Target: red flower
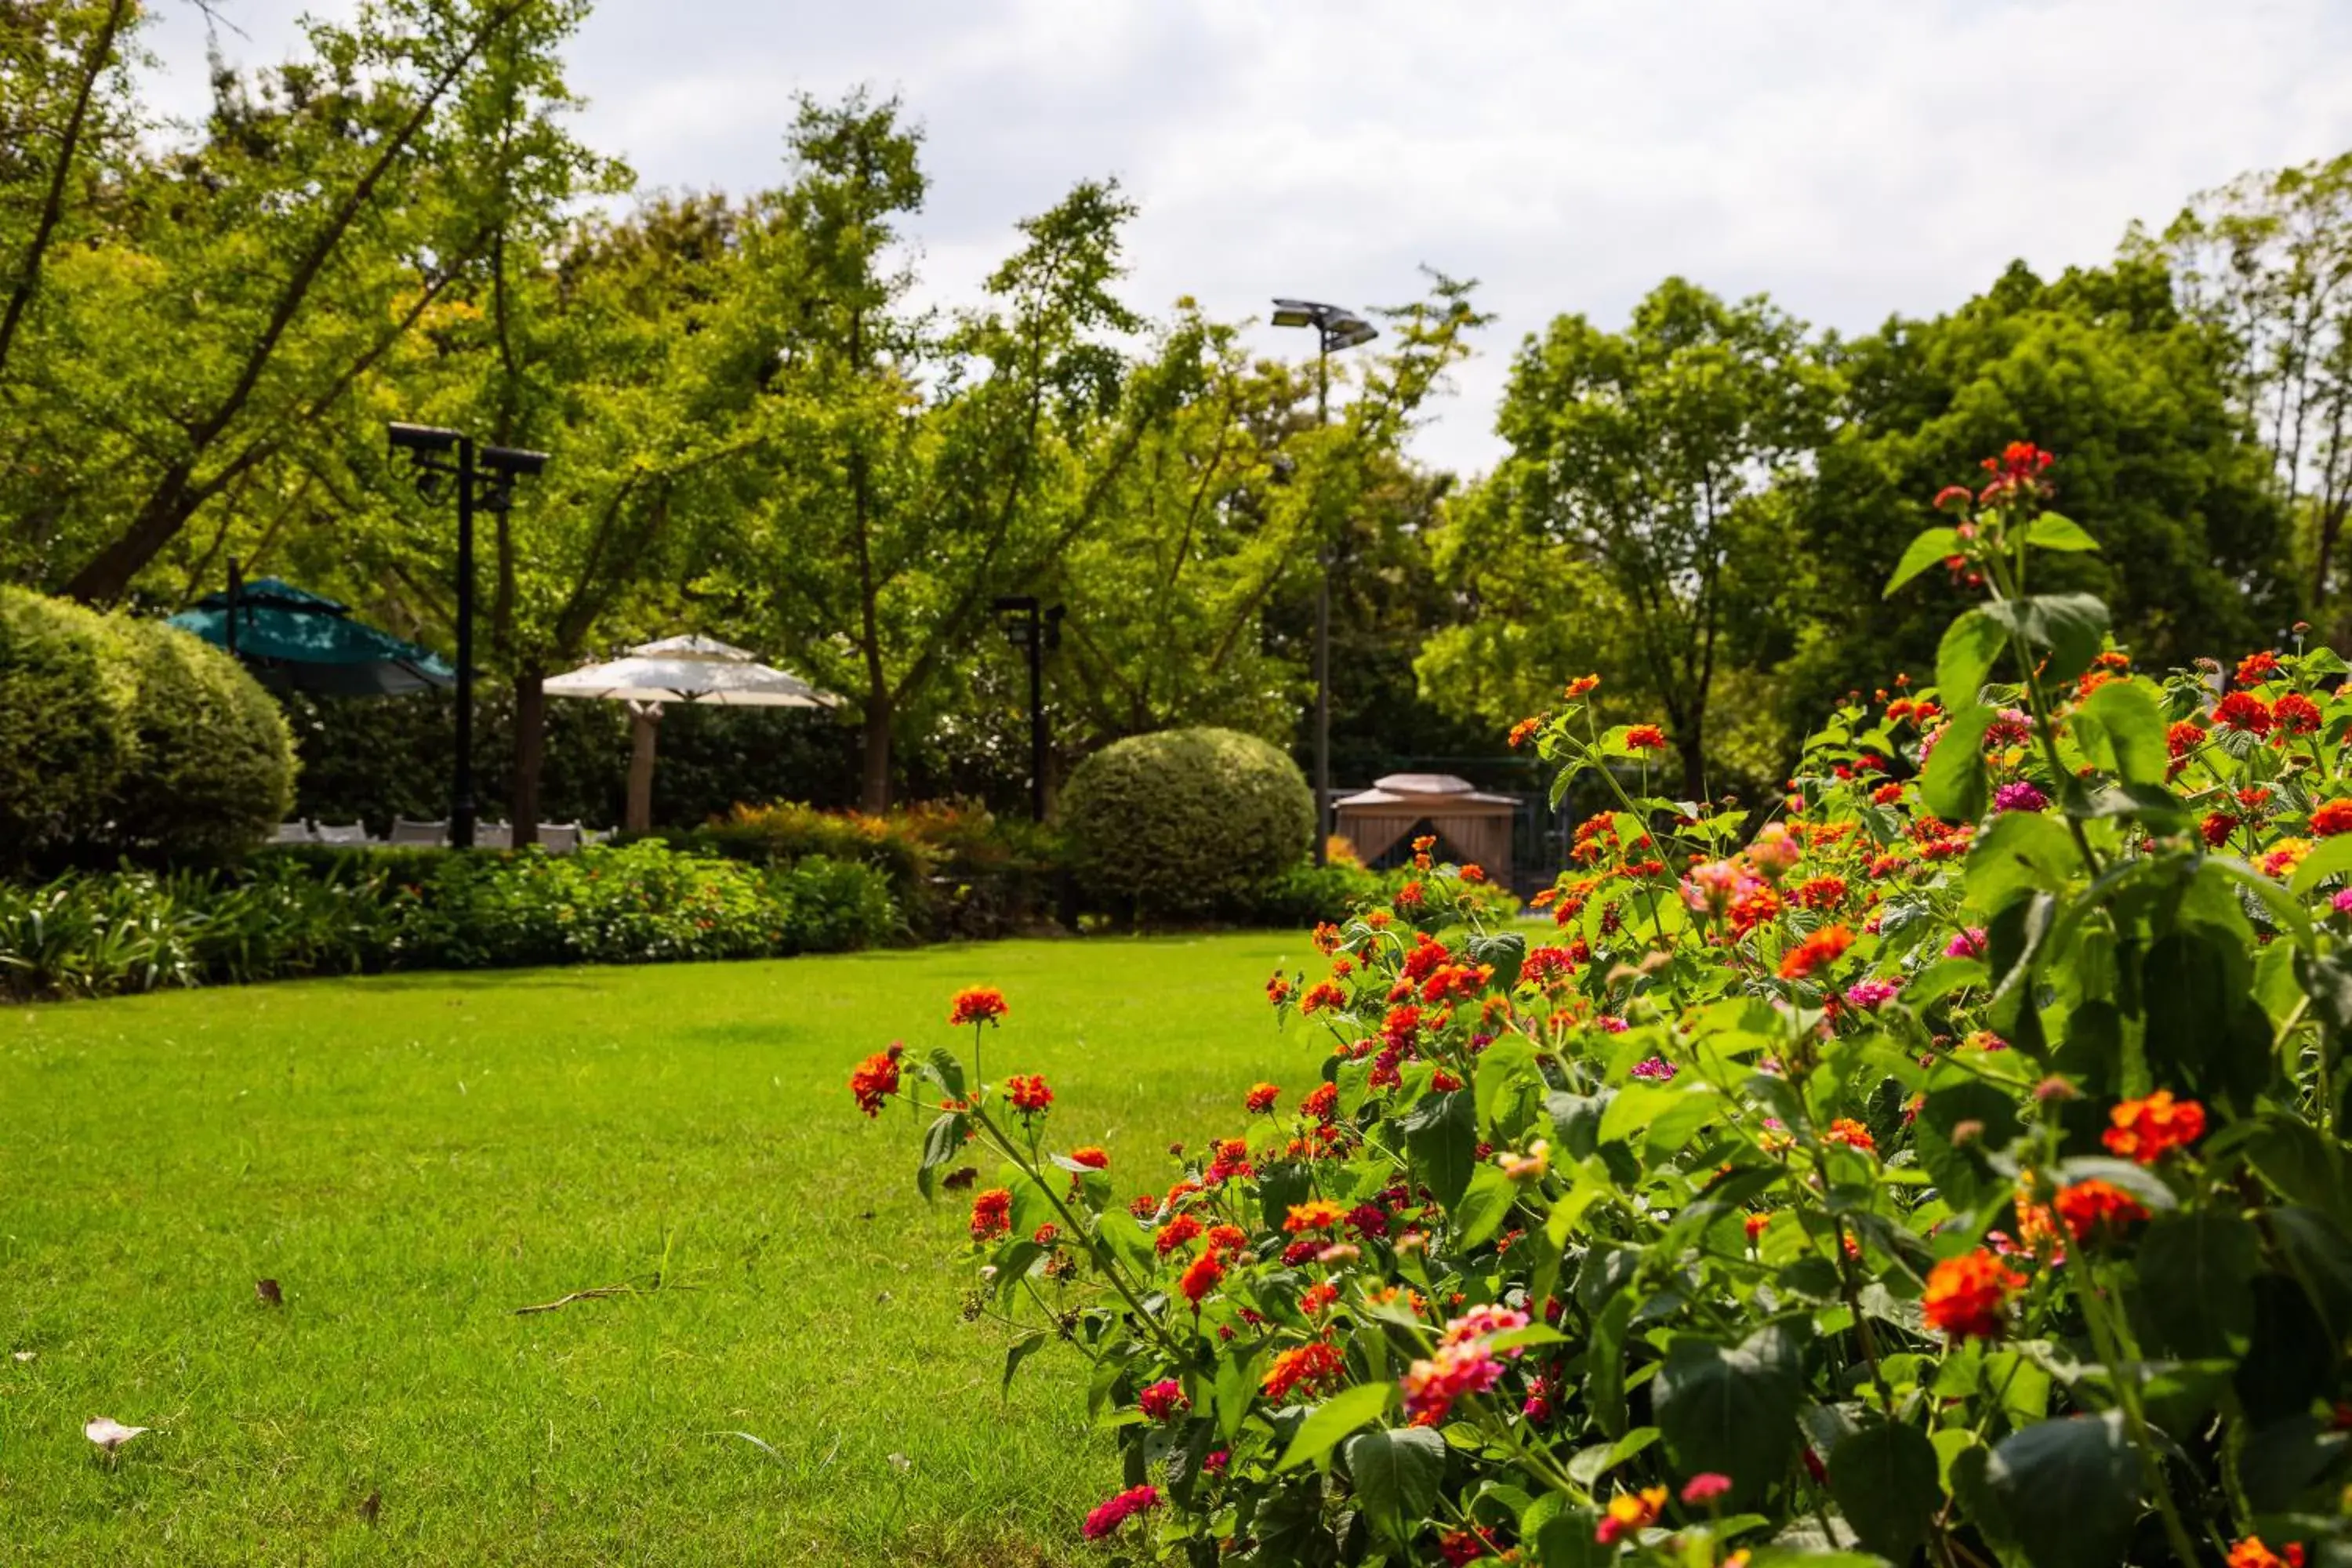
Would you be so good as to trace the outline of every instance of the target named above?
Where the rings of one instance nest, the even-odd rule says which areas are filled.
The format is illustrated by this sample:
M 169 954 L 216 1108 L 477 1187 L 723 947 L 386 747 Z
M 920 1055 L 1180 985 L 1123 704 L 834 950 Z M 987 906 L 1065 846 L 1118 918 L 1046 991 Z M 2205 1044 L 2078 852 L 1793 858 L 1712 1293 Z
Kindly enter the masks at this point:
M 1681 1496 L 1685 1503 L 1696 1506 L 1703 1506 L 1726 1495 L 1733 1489 L 1731 1478 L 1717 1472 L 1702 1472 L 1692 1477 L 1684 1486 Z
M 1624 736 L 1625 743 L 1633 750 L 1663 752 L 1668 747 L 1667 738 L 1659 727 L 1653 725 L 1638 725 L 1631 728 Z
M 1088 1541 L 1097 1540 L 1115 1531 L 1129 1517 L 1160 1507 L 1160 1500 L 1157 1488 L 1147 1484 L 1129 1489 L 1103 1502 L 1087 1514 L 1082 1529 L 1083 1537 Z
M 860 1110 L 870 1118 L 877 1116 L 885 1100 L 899 1090 L 900 1079 L 898 1059 L 904 1047 L 894 1044 L 887 1052 L 870 1055 L 853 1072 L 848 1082 Z
M 1318 1198 L 1289 1206 L 1282 1226 L 1286 1233 L 1298 1235 L 1308 1231 L 1328 1229 L 1341 1222 L 1348 1211 L 1334 1200 Z
M 1344 1372 L 1344 1363 L 1339 1352 L 1328 1343 L 1315 1342 L 1278 1353 L 1262 1382 L 1262 1393 L 1267 1398 L 1281 1402 L 1300 1387 L 1312 1388 L 1338 1378 Z
M 1770 1213 L 1750 1213 L 1744 1217 L 1743 1225 L 1747 1239 L 1751 1245 L 1755 1243 L 1769 1225 L 1772 1216 Z
M 2118 1236 L 2130 1225 L 2148 1218 L 2148 1211 L 2127 1193 L 2105 1181 L 2095 1178 L 2074 1184 L 2059 1191 L 2052 1205 L 2077 1244 L 2087 1243 L 2096 1235 Z
M 2280 666 L 2276 653 L 2265 650 L 2246 655 L 2238 664 L 2234 673 L 2234 683 L 2241 688 L 2253 688 L 2278 675 Z
M 2191 721 L 2182 721 L 2170 723 L 2167 731 L 2167 745 L 2169 757 L 2178 763 L 2205 742 L 2206 732 L 2202 726 Z
M 1845 901 L 1849 889 L 1843 879 L 1831 874 L 1810 879 L 1795 889 L 1792 897 L 1799 905 L 1815 910 L 1833 910 Z
M 1564 692 L 1565 699 L 1571 701 L 1581 700 L 1598 688 L 1601 679 L 1596 674 L 1576 678 L 1570 682 Z
M 1854 939 L 1853 933 L 1842 925 L 1831 925 L 1817 931 L 1783 955 L 1779 973 L 1782 978 L 1793 981 L 1808 978 L 1820 969 L 1833 963 L 1850 948 Z
M 1223 1279 L 1225 1269 L 1217 1253 L 1213 1250 L 1205 1251 L 1186 1268 L 1179 1280 L 1179 1290 L 1197 1310 L 1204 1299 Z
M 1138 1395 L 1138 1406 L 1147 1418 L 1155 1422 L 1164 1421 L 1190 1406 L 1184 1394 L 1181 1384 L 1174 1379 L 1164 1379 L 1141 1388 Z
M 1256 1114 L 1271 1113 L 1280 1092 L 1278 1086 L 1269 1082 L 1261 1082 L 1253 1086 L 1244 1095 L 1244 1108 L 1247 1112 Z
M 2200 821 L 2199 829 L 2200 837 L 2208 846 L 2218 848 L 2224 845 L 2237 826 L 2237 819 L 2229 813 L 2216 811 L 2207 815 Z
M 1385 1237 L 1389 1234 L 1390 1223 L 1388 1215 L 1377 1205 L 1368 1202 L 1360 1204 L 1349 1211 L 1345 1217 L 1345 1224 L 1361 1238 L 1367 1240 Z
M 1336 1085 L 1327 1082 L 1319 1085 L 1306 1097 L 1300 1107 L 1302 1112 L 1328 1124 L 1336 1119 L 1339 1099 Z
M 1850 1118 L 1837 1118 L 1824 1135 L 1824 1142 L 1841 1143 L 1864 1152 L 1875 1152 L 1874 1140 L 1865 1125 Z
M 1974 493 L 1966 486 L 1948 485 L 1938 491 L 1931 504 L 1936 510 L 1952 509 L 1965 510 L 1974 499 Z
M 1512 726 L 1507 735 L 1507 744 L 1515 749 L 1540 730 L 1546 721 L 1542 715 L 1521 720 Z
M 2310 821 L 2311 832 L 2319 837 L 2332 837 L 2352 831 L 2352 799 L 2338 798 L 2326 802 L 2313 810 Z
M 1203 1233 L 1201 1222 L 1192 1215 L 1179 1214 L 1159 1230 L 1155 1237 L 1155 1248 L 1163 1258 Z
M 1002 991 L 992 987 L 974 986 L 960 991 L 954 998 L 949 1021 L 951 1026 L 989 1023 L 1004 1015 L 1009 1010 Z
M 1300 999 L 1299 1009 L 1302 1015 L 1310 1016 L 1321 1010 L 1344 1008 L 1347 1002 L 1347 994 L 1338 984 L 1326 981 L 1318 983 L 1307 990 Z
M 1952 1338 L 1997 1338 L 2002 1332 L 2006 1305 L 2011 1295 L 2027 1285 L 2025 1278 L 2009 1269 L 1994 1254 L 1980 1248 L 1966 1255 L 1937 1263 L 1930 1271 L 1922 1300 L 1923 1314 L 1930 1326 Z
M 1299 1308 L 1302 1314 L 1310 1318 L 1318 1314 L 1336 1301 L 1340 1292 L 1337 1286 L 1328 1282 L 1320 1282 L 1307 1288 L 1301 1295 Z
M 2291 734 L 2305 735 L 2317 731 L 2324 721 L 2322 710 L 2311 699 L 2302 693 L 2290 691 L 2278 698 L 2272 707 L 2275 722 Z
M 2281 1552 L 2272 1552 L 2258 1536 L 2251 1536 L 2233 1543 L 2226 1558 L 2227 1568 L 2304 1568 L 2305 1558 L 2302 1544 L 2290 1542 Z
M 2184 1148 L 2199 1141 L 2205 1130 L 2206 1115 L 2202 1105 L 2194 1100 L 2176 1100 L 2168 1090 L 2160 1090 L 2143 1099 L 2125 1100 L 2110 1111 L 2111 1127 L 2104 1133 L 2104 1143 L 2110 1152 L 2145 1165 L 2153 1164 L 2173 1148 Z
M 1006 1088 L 1012 1103 L 1017 1110 L 1024 1114 L 1042 1112 L 1051 1105 L 1054 1096 L 1045 1079 L 1040 1075 L 1013 1075 L 1006 1079 Z
M 1097 1146 L 1083 1146 L 1072 1151 L 1068 1157 L 1073 1163 L 1095 1170 L 1103 1170 L 1108 1168 L 1109 1162 L 1108 1152 Z
M 1010 1232 L 1010 1214 L 1012 1195 L 1008 1189 L 997 1188 L 982 1191 L 974 1196 L 970 1223 L 970 1233 L 975 1241 L 985 1241 Z
M 2258 735 L 2267 734 L 2273 723 L 2273 711 L 2257 698 L 2246 692 L 2237 691 L 2225 696 L 2216 707 L 2213 717 L 2217 722 L 2226 727 Z

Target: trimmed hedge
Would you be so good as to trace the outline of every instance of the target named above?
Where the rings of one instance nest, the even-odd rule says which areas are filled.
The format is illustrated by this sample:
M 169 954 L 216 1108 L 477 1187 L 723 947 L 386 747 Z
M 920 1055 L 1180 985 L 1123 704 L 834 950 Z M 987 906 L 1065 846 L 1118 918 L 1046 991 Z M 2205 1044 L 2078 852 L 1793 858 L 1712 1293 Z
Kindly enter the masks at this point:
M 1228 730 L 1204 728 L 1164 731 L 1120 741 L 1089 757 L 1073 773 L 1062 793 L 1057 818 L 1068 837 L 1077 872 L 1090 894 L 1145 919 L 1200 917 L 1239 904 L 1298 864 L 1310 846 L 1315 821 L 1311 793 L 1297 764 L 1277 748 L 1257 738 Z
M 21 868 L 133 858 L 212 861 L 232 858 L 265 841 L 293 801 L 294 763 L 290 734 L 274 700 L 226 652 L 162 623 L 98 614 L 78 605 L 14 589 L 0 589 L 0 865 Z

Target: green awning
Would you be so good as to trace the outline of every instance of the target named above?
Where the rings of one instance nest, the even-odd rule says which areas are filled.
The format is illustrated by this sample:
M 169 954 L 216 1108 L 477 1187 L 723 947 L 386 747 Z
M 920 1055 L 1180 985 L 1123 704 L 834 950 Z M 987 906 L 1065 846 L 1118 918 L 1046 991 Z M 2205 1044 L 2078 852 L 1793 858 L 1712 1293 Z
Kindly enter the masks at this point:
M 259 681 L 271 689 L 331 696 L 403 695 L 455 683 L 454 669 L 433 652 L 352 618 L 347 606 L 271 577 L 245 584 L 236 592 L 235 652 Z M 222 647 L 229 647 L 230 595 L 224 592 L 208 595 L 188 610 L 170 617 L 170 623 Z

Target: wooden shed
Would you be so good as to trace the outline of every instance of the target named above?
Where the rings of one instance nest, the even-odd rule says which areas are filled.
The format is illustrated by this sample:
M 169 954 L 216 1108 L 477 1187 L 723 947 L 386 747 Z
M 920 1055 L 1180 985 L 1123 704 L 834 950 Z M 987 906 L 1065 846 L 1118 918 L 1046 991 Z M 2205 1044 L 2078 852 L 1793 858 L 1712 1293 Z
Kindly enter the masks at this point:
M 1446 774 L 1399 773 L 1379 778 L 1371 788 L 1335 801 L 1338 833 L 1349 839 L 1367 864 L 1376 860 L 1419 829 L 1437 836 L 1442 858 L 1479 865 L 1495 879 L 1508 885 L 1511 874 L 1515 819 L 1520 808 L 1516 797 L 1477 791 L 1467 780 Z

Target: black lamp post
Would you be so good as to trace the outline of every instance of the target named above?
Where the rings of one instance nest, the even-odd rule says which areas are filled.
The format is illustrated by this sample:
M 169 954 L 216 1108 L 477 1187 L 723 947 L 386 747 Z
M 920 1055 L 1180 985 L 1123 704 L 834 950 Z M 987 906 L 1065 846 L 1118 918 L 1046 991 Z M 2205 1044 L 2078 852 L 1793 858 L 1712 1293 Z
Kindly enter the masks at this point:
M 1047 738 L 1042 685 L 1044 653 L 1060 647 L 1060 625 L 1066 613 L 1064 605 L 1043 606 L 1034 595 L 997 596 L 992 605 L 1013 643 L 1025 649 L 1028 668 L 1031 752 L 1031 805 L 1033 821 L 1043 823 L 1046 815 L 1045 784 Z
M 1312 857 L 1318 868 L 1327 864 L 1330 821 L 1329 710 L 1330 707 L 1329 633 L 1331 550 L 1328 541 L 1318 538 L 1318 573 L 1315 657 L 1317 686 L 1315 753 L 1316 831 Z M 1378 335 L 1377 329 L 1359 314 L 1344 307 L 1292 299 L 1276 299 L 1272 324 L 1281 328 L 1313 327 L 1318 334 L 1318 426 L 1328 422 L 1328 361 L 1330 352 L 1367 343 Z
M 516 480 L 540 473 L 549 461 L 545 453 L 497 447 L 478 447 L 472 437 L 444 428 L 393 422 L 389 426 L 390 447 L 395 452 L 406 452 L 416 473 L 418 492 L 429 501 L 436 500 L 442 478 L 456 479 L 457 522 L 455 755 L 450 811 L 450 843 L 457 850 L 473 847 L 478 810 L 472 778 L 474 542 L 474 515 L 478 506 L 500 514 L 510 509 Z

